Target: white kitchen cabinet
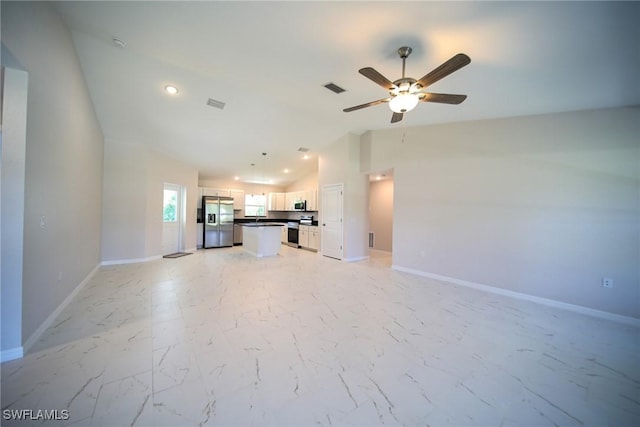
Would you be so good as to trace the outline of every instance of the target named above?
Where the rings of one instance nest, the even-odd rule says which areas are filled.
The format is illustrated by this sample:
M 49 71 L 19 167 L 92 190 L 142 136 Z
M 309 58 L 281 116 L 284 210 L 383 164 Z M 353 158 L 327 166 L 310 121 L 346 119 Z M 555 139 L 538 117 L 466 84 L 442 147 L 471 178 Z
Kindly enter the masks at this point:
M 295 211 L 294 206 L 296 202 L 307 201 L 307 211 L 317 211 L 317 189 L 307 190 L 288 192 L 271 192 L 268 196 L 268 211 Z
M 203 187 L 203 195 L 206 196 L 224 196 L 229 197 L 230 193 L 230 189 L 220 189 Z
M 299 225 L 299 245 L 306 249 L 319 250 L 319 227 L 315 226 Z
M 285 193 L 285 209 L 283 210 L 289 211 L 293 211 L 294 209 L 294 202 L 295 204 L 294 197 L 294 193 L 292 192 L 289 192 Z
M 309 211 L 316 211 L 318 210 L 317 205 L 317 189 L 311 189 L 313 190 L 308 190 L 304 191 L 304 200 L 306 200 L 306 210 Z
M 288 228 L 286 224 L 284 224 L 281 228 L 281 241 L 283 244 L 287 244 L 288 242 Z
M 299 228 L 298 245 L 304 248 L 308 248 L 309 246 L 309 226 L 304 225 L 300 225 Z
M 318 251 L 320 246 L 320 234 L 319 227 L 317 226 L 309 226 L 308 229 L 309 229 L 308 234 L 309 232 L 308 239 L 308 248 L 313 250 Z
M 269 193 L 268 204 L 268 210 L 273 211 L 286 211 L 285 198 L 285 193 L 279 192 L 273 192 Z
M 230 191 L 229 189 L 229 194 L 234 200 L 234 210 L 244 210 L 245 206 L 245 192 L 242 190 L 235 190 L 231 189 Z

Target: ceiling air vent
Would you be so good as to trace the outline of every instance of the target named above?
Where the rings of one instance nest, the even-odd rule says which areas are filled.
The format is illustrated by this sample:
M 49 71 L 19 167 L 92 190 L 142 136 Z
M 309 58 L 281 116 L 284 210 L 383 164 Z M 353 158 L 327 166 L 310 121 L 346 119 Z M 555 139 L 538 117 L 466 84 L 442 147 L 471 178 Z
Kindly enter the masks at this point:
M 223 110 L 226 104 L 227 103 L 210 98 L 207 101 L 207 105 L 212 107 L 217 108 Z
M 324 85 L 324 87 L 337 94 L 344 92 L 345 92 L 345 89 L 342 88 L 333 83 L 328 83 Z
M 309 151 L 309 149 L 304 147 L 300 147 L 298 150 L 299 152 L 303 152 L 304 153 Z

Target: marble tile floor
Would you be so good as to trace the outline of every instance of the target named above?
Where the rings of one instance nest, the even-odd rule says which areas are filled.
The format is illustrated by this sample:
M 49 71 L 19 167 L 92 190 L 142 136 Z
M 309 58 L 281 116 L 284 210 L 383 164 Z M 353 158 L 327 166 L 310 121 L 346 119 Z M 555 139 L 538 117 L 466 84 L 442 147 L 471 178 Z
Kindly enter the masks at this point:
M 2 363 L 2 425 L 144 426 L 366 426 L 389 425 L 426 426 L 640 426 L 640 336 L 638 328 L 390 270 L 390 258 L 378 253 L 368 261 L 349 264 L 285 246 L 278 257 L 256 259 L 238 248 L 210 249 L 187 257 L 101 268 L 23 359 Z M 19 421 L 6 419 L 10 410 L 68 410 L 69 419 Z

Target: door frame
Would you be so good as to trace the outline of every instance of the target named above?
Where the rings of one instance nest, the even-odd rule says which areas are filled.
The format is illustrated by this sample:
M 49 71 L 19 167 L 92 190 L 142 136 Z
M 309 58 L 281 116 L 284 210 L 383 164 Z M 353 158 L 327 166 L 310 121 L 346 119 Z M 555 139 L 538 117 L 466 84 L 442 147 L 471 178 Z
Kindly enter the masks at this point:
M 344 183 L 338 183 L 336 184 L 331 184 L 323 185 L 321 191 L 321 210 L 322 218 L 321 225 L 322 223 L 321 234 L 321 254 L 324 256 L 341 260 L 344 259 L 344 220 L 343 222 L 344 214 Z M 338 257 L 332 255 L 328 255 L 325 251 L 326 247 L 327 237 L 325 226 L 325 221 L 327 209 L 325 204 L 327 200 L 327 190 L 340 190 L 340 205 L 338 215 L 340 218 L 338 227 L 340 235 L 339 244 L 340 248 Z
M 178 229 L 176 252 L 185 251 L 185 243 L 184 243 L 186 223 L 186 187 L 181 185 L 165 182 L 163 185 L 163 198 L 164 196 L 164 190 L 172 190 L 177 191 L 178 195 L 177 198 L 178 204 L 176 212 L 176 217 Z M 162 241 L 161 241 L 163 256 L 165 251 L 165 243 L 164 239 L 165 235 L 165 224 L 163 220 L 162 233 Z M 164 202 L 161 207 L 164 208 Z

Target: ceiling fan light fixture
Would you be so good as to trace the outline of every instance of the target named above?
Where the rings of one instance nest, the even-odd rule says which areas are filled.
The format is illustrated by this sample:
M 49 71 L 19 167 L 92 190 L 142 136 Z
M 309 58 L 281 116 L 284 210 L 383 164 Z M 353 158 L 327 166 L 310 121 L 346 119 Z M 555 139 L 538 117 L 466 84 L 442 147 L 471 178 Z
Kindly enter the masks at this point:
M 392 111 L 398 113 L 405 113 L 412 110 L 418 104 L 419 100 L 418 95 L 411 93 L 401 93 L 391 99 L 389 103 L 389 106 Z

